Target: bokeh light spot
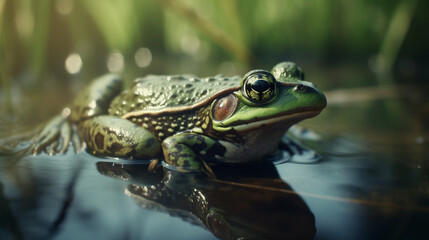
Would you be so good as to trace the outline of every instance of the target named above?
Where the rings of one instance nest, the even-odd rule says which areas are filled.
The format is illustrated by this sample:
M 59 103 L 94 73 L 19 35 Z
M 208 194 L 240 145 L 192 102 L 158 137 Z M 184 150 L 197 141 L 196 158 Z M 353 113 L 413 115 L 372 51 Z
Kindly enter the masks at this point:
M 111 72 L 120 72 L 123 70 L 124 66 L 124 58 L 122 54 L 118 51 L 114 51 L 108 56 L 107 63 L 108 70 Z
M 190 55 L 195 55 L 198 51 L 200 47 L 200 41 L 197 37 L 190 35 L 185 35 L 181 40 L 180 45 L 183 51 L 184 52 Z
M 149 66 L 152 60 L 152 55 L 150 49 L 146 48 L 139 48 L 136 52 L 134 58 L 135 56 L 135 61 L 138 67 L 143 68 Z
M 81 69 L 83 64 L 82 60 L 79 54 L 75 53 L 72 53 L 66 58 L 65 63 L 65 68 L 68 73 L 73 74 L 79 73 Z

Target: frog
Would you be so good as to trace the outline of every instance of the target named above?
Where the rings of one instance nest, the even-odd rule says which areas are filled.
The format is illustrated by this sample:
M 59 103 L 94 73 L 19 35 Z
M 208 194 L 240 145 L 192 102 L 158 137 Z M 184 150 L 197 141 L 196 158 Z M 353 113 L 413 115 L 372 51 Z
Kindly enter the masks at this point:
M 261 160 L 277 152 L 285 134 L 291 126 L 303 120 L 319 115 L 327 105 L 326 97 L 314 84 L 304 79 L 304 74 L 301 68 L 293 62 L 281 62 L 273 67 L 271 71 L 261 69 L 251 70 L 242 77 L 238 76 L 228 77 L 221 75 L 201 78 L 194 75 L 149 75 L 135 79 L 128 88 L 123 89 L 124 81 L 119 75 L 107 74 L 97 78 L 78 94 L 74 101 L 57 117 L 40 130 L 31 147 L 34 153 L 46 152 L 50 154 L 65 153 L 71 141 L 77 153 L 85 148 L 88 153 L 102 157 L 137 160 L 142 159 L 154 159 L 152 167 L 161 163 L 165 167 L 181 172 L 203 172 L 212 175 L 209 164 L 222 163 L 237 163 Z

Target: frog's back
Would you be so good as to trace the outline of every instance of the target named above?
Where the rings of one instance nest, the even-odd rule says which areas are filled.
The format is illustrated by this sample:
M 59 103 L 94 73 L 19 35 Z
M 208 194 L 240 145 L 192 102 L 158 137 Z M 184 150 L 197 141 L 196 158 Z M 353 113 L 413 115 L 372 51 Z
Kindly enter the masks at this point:
M 143 78 L 139 78 L 135 80 L 131 87 L 124 91 L 115 98 L 110 105 L 109 114 L 120 116 L 130 112 L 146 110 L 161 110 L 178 106 L 190 106 L 203 101 L 209 98 L 222 90 L 238 86 L 241 80 L 239 76 L 231 77 L 226 77 L 219 75 L 213 77 L 201 78 L 189 75 L 160 76 L 150 75 Z

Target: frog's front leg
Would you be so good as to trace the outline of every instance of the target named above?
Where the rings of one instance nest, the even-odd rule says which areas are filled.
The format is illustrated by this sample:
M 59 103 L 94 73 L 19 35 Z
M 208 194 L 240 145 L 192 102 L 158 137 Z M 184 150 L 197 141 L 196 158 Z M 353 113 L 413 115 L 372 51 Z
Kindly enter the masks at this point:
M 174 166 L 180 172 L 203 171 L 207 171 L 209 175 L 212 175 L 212 171 L 201 158 L 214 159 L 221 157 L 225 154 L 226 148 L 216 140 L 204 135 L 193 133 L 181 133 L 167 138 L 162 143 L 162 147 L 166 163 Z
M 116 116 L 102 115 L 84 121 L 78 125 L 78 129 L 79 135 L 87 145 L 87 148 L 90 153 L 97 155 L 112 157 L 129 158 L 150 159 L 159 156 L 161 153 L 161 145 L 158 139 L 149 131 L 125 119 Z
M 89 118 L 102 115 L 107 114 L 109 105 L 113 98 L 119 94 L 122 90 L 123 80 L 119 77 L 113 74 L 106 74 L 96 79 L 83 90 L 79 94 L 72 103 L 69 108 L 69 114 L 68 119 L 70 122 L 77 123 Z

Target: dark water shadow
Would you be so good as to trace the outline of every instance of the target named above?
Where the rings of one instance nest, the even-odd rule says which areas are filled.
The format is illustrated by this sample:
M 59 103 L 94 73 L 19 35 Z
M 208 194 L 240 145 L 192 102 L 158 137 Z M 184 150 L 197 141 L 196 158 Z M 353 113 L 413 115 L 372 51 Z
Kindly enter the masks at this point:
M 316 232 L 314 215 L 300 196 L 293 191 L 289 185 L 280 178 L 275 166 L 270 162 L 230 165 L 219 165 L 213 168 L 216 174 L 217 179 L 209 178 L 201 174 L 187 174 L 161 169 L 153 173 L 147 171 L 147 166 L 142 164 L 121 164 L 109 162 L 97 162 L 97 168 L 100 173 L 107 176 L 124 180 L 130 182 L 124 192 L 143 208 L 163 212 L 208 229 L 215 236 L 222 239 L 313 239 Z

